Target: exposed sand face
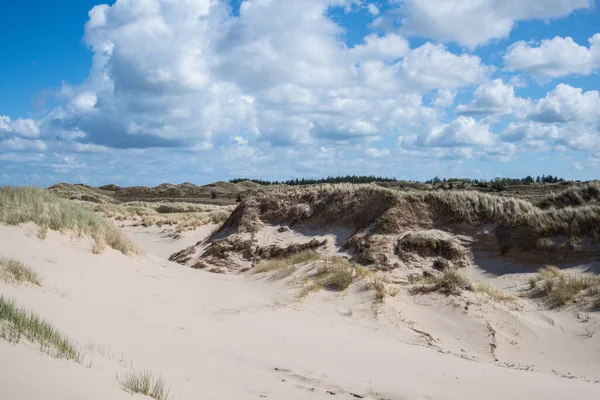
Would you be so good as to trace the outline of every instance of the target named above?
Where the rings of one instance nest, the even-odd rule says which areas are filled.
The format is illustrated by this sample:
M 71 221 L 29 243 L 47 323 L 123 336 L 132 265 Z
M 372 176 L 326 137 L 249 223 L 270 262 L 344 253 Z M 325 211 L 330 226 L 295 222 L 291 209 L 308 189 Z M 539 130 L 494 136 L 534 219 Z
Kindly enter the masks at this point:
M 0 225 L 0 254 L 21 259 L 43 277 L 43 287 L 12 286 L 0 281 L 0 292 L 43 317 L 79 344 L 86 355 L 86 365 L 56 360 L 23 343 L 14 346 L 0 340 L 0 360 L 12 367 L 0 374 L 1 397 L 12 399 L 123 399 L 132 397 L 120 389 L 114 375 L 133 369 L 148 369 L 169 382 L 175 399 L 331 399 L 334 392 L 339 398 L 394 399 L 597 399 L 600 385 L 589 382 L 600 379 L 599 336 L 577 337 L 577 330 L 597 325 L 595 314 L 586 322 L 576 322 L 573 312 L 536 311 L 533 303 L 522 301 L 523 311 L 482 301 L 480 295 L 474 295 L 466 313 L 465 300 L 437 295 L 411 296 L 402 291 L 382 305 L 375 319 L 369 293 L 352 286 L 346 293 L 318 292 L 301 302 L 286 281 L 272 282 L 259 276 L 216 275 L 190 269 L 164 260 L 173 245 L 177 250 L 185 247 L 161 237 L 159 232 L 147 234 L 125 230 L 148 255 L 129 258 L 108 248 L 102 255 L 91 254 L 89 240 L 74 240 L 51 231 L 44 241 L 37 239 L 35 226 L 11 227 Z M 528 372 L 496 365 L 516 360 L 533 365 Z M 467 273 L 496 281 L 504 279 L 475 266 Z M 492 355 L 486 321 L 496 332 L 497 346 Z M 194 244 L 204 232 L 189 233 L 182 239 Z M 564 379 L 551 372 L 554 368 L 561 375 L 573 374 L 579 378 Z M 267 232 L 261 243 L 275 241 Z M 506 287 L 518 281 L 514 275 Z

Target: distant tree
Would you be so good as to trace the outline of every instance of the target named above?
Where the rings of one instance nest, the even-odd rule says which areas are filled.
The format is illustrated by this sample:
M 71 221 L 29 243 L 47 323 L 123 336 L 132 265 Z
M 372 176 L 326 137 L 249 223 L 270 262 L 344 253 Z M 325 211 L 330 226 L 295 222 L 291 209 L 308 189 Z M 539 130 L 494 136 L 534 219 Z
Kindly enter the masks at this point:
M 210 193 L 212 199 L 216 199 L 218 197 L 218 193 L 214 190 L 213 189 Z

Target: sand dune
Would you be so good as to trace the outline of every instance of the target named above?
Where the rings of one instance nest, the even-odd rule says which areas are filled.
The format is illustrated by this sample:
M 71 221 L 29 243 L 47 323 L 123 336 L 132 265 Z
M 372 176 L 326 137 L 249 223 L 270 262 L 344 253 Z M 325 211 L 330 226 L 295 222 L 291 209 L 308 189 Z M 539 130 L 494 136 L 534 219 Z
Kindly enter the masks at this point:
M 0 282 L 0 292 L 49 321 L 79 345 L 85 354 L 84 365 L 53 359 L 32 345 L 0 343 L 0 357 L 7 366 L 0 379 L 4 399 L 113 399 L 132 398 L 119 388 L 116 376 L 132 370 L 149 369 L 169 382 L 174 399 L 330 399 L 334 393 L 336 398 L 397 399 L 566 399 L 598 399 L 598 385 L 592 382 L 600 378 L 597 334 L 588 339 L 575 339 L 556 312 L 525 314 L 482 303 L 481 310 L 493 326 L 514 323 L 520 331 L 519 345 L 512 350 L 500 328 L 496 357 L 507 362 L 521 358 L 525 364 L 537 362 L 530 371 L 498 366 L 489 352 L 488 334 L 481 331 L 479 319 L 464 314 L 444 297 L 406 297 L 400 294 L 385 304 L 374 319 L 369 293 L 353 288 L 344 294 L 320 293 L 300 301 L 285 282 L 271 282 L 258 276 L 215 275 L 177 265 L 155 255 L 126 256 L 109 248 L 101 256 L 90 253 L 87 239 L 73 239 L 50 230 L 45 240 L 38 239 L 34 225 L 16 227 L 0 226 L 0 254 L 18 258 L 43 276 L 43 287 L 15 286 Z M 562 372 L 552 373 L 559 360 L 564 361 Z M 430 333 L 435 343 L 429 344 L 423 332 Z M 572 380 L 558 375 L 576 375 Z M 463 342 L 464 355 L 458 342 Z M 159 239 L 152 246 L 161 246 Z

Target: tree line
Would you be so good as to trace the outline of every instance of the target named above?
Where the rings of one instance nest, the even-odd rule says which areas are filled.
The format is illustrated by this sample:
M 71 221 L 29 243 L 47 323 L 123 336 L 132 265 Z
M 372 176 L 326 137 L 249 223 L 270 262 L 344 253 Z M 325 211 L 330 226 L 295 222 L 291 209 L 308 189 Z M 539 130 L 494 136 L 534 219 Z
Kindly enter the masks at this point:
M 491 187 L 497 189 L 507 186 L 522 185 L 527 185 L 535 183 L 559 183 L 566 182 L 565 179 L 550 175 L 542 175 L 535 178 L 529 175 L 523 178 L 495 178 L 491 180 L 460 178 L 443 178 L 435 177 L 424 182 L 412 181 L 411 182 L 431 184 L 447 184 L 452 186 L 457 185 L 465 186 L 468 185 L 478 187 Z M 283 181 L 273 181 L 257 179 L 240 178 L 230 179 L 229 183 L 238 183 L 246 181 L 250 181 L 264 186 L 277 185 L 283 185 L 296 186 L 320 184 L 333 184 L 340 183 L 363 184 L 377 182 L 398 182 L 397 178 L 380 177 L 372 175 L 348 175 L 346 176 L 331 176 L 319 179 L 311 178 L 292 179 Z
M 229 180 L 230 183 L 239 183 L 245 181 L 250 181 L 264 186 L 277 185 L 282 185 L 297 186 L 319 184 L 330 183 L 328 184 L 343 183 L 351 183 L 355 184 L 379 182 L 397 182 L 396 178 L 379 177 L 371 175 L 367 176 L 348 175 L 346 176 L 338 176 L 336 177 L 330 176 L 326 178 L 317 179 L 307 178 L 297 179 L 299 178 L 282 181 L 272 181 L 257 179 L 252 179 L 238 178 Z

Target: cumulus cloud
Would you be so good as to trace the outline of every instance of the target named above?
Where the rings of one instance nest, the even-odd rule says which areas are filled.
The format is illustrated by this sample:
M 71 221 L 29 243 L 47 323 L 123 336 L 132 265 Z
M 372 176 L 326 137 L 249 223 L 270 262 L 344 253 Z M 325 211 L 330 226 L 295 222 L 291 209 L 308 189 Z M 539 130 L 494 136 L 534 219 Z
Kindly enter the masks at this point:
M 500 79 L 496 79 L 491 81 L 487 81 L 480 85 L 474 92 L 470 103 L 457 106 L 456 111 L 458 114 L 469 115 L 499 115 L 517 113 L 526 113 L 530 105 L 530 100 L 521 98 L 515 96 L 514 87 L 505 83 Z
M 447 108 L 453 105 L 456 95 L 456 91 L 445 89 L 438 89 L 432 105 L 438 108 Z
M 401 0 L 400 12 L 401 16 L 402 29 L 406 34 L 415 35 L 431 38 L 444 42 L 454 42 L 472 48 L 487 43 L 491 40 L 504 38 L 508 36 L 517 21 L 530 20 L 543 20 L 563 17 L 578 9 L 585 9 L 593 6 L 593 0 L 506 0 L 502 1 L 492 0 Z
M 171 147 L 204 150 L 226 146 L 232 137 L 241 133 L 249 140 L 248 146 L 284 146 L 306 144 L 317 145 L 324 141 L 346 141 L 394 134 L 403 125 L 430 124 L 438 118 L 437 113 L 423 104 L 423 93 L 440 89 L 436 107 L 452 105 L 454 90 L 481 83 L 494 71 L 477 57 L 467 54 L 454 54 L 442 45 L 426 43 L 412 50 L 405 36 L 395 33 L 367 34 L 362 43 L 350 48 L 339 39 L 343 29 L 327 14 L 332 7 L 349 7 L 360 2 L 348 0 L 293 0 L 287 1 L 255 0 L 243 2 L 236 17 L 224 2 L 209 0 L 174 2 L 167 0 L 118 0 L 113 6 L 101 5 L 90 10 L 84 38 L 94 53 L 90 76 L 81 86 L 63 86 L 64 105 L 55 109 L 38 123 L 46 136 L 69 140 L 66 132 L 85 132 L 82 137 L 72 136 L 70 140 L 111 148 Z
M 0 117 L 0 148 L 20 161 L 24 152 L 44 153 L 47 157 L 37 162 L 58 174 L 83 170 L 84 166 L 101 165 L 107 179 L 139 162 L 138 176 L 169 181 L 168 171 L 183 176 L 184 165 L 195 163 L 193 171 L 207 171 L 206 165 L 224 165 L 221 179 L 237 175 L 282 178 L 276 174 L 364 173 L 363 160 L 373 168 L 396 165 L 392 153 L 406 158 L 417 157 L 506 161 L 521 149 L 584 149 L 596 142 L 599 104 L 598 93 L 560 84 L 541 99 L 521 98 L 514 91 L 525 82 L 507 74 L 496 80 L 496 67 L 485 64 L 479 56 L 439 42 L 454 42 L 471 48 L 507 35 L 518 20 L 557 18 L 589 5 L 588 0 L 533 0 L 529 2 L 485 0 L 392 1 L 388 5 L 400 4 L 400 15 L 385 5 L 354 0 L 243 0 L 238 13 L 232 14 L 228 2 L 217 0 L 118 0 L 112 5 L 99 5 L 90 10 L 84 40 L 94 54 L 89 76 L 79 85 L 63 85 L 58 96 L 65 102 L 40 119 Z M 381 30 L 368 31 L 352 46 L 345 42 L 348 26 L 342 26 L 333 15 L 333 11 L 370 13 Z M 524 43 L 510 48 L 505 59 L 506 67 L 533 72 L 516 49 L 537 49 Z M 574 67 L 577 62 L 540 57 L 549 66 L 544 74 L 551 76 L 553 69 L 583 74 L 594 70 Z M 573 54 L 594 55 L 598 34 Z M 151 173 L 156 158 L 166 159 L 163 177 Z M 412 35 L 425 36 L 438 42 L 410 41 Z M 384 24 L 399 15 L 400 28 Z M 386 168 L 367 172 L 390 174 Z M 389 148 L 395 138 L 398 146 Z
M 6 116 L 0 116 L 0 133 L 11 133 L 27 137 L 37 137 L 40 133 L 40 128 L 38 122 L 32 119 L 27 119 L 19 118 L 13 121 L 10 117 Z
M 576 121 L 587 122 L 592 122 L 600 119 L 600 94 L 597 90 L 592 90 L 585 92 L 580 88 L 576 88 L 562 83 L 557 86 L 543 98 L 537 101 L 534 108 L 529 116 L 530 119 L 540 122 L 549 123 L 564 123 Z
M 400 58 L 406 55 L 409 51 L 410 47 L 407 39 L 402 36 L 392 33 L 390 33 L 382 37 L 372 34 L 365 37 L 365 43 L 350 49 L 350 55 L 358 60 L 371 59 L 387 61 L 392 61 Z
M 453 89 L 464 86 L 476 84 L 482 81 L 493 72 L 493 68 L 483 64 L 480 58 L 476 56 L 465 54 L 459 56 L 447 51 L 446 46 L 427 43 L 426 44 L 410 52 L 400 63 L 400 69 L 407 80 L 422 89 Z
M 470 117 L 466 117 L 460 116 L 449 124 L 445 124 L 434 128 L 426 135 L 421 137 L 421 144 L 433 147 L 453 147 L 476 146 L 488 146 L 494 143 L 495 139 L 493 135 L 490 131 L 488 125 L 481 123 Z
M 510 46 L 504 57 L 504 63 L 507 71 L 517 71 L 522 70 L 534 76 L 553 78 L 562 77 L 570 74 L 587 75 L 597 72 L 600 67 L 600 33 L 587 40 L 591 43 L 589 47 L 579 45 L 570 37 L 555 37 L 551 39 L 542 40 L 538 46 L 533 46 L 523 41 L 516 42 Z

